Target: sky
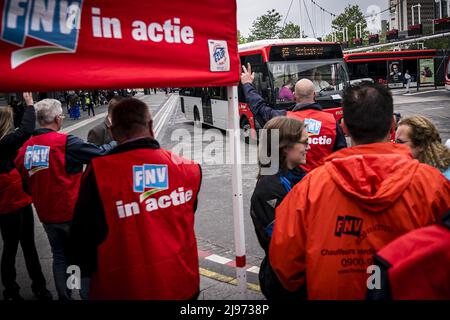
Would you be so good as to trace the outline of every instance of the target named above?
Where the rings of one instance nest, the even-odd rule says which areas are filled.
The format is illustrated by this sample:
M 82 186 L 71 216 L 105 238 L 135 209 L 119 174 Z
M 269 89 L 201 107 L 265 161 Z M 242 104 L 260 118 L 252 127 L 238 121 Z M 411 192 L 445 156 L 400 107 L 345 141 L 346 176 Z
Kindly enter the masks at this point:
M 248 36 L 251 27 L 254 20 L 267 12 L 267 10 L 275 9 L 283 16 L 283 22 L 289 7 L 291 0 L 237 0 L 237 20 L 238 28 L 243 36 Z M 351 0 L 313 0 L 318 4 L 328 11 L 338 15 L 343 12 L 344 8 L 349 4 L 353 5 L 358 4 L 365 15 L 367 9 L 371 4 L 380 7 L 381 11 L 389 7 L 389 0 L 361 0 L 357 1 Z M 331 31 L 330 15 L 324 13 L 323 24 L 322 21 L 322 16 L 319 10 L 311 11 L 311 0 L 304 0 L 312 21 L 312 15 L 316 16 L 316 22 L 317 26 L 315 26 L 316 36 L 321 36 L 322 32 L 328 35 Z M 288 16 L 286 22 L 292 22 L 298 24 L 300 19 L 299 0 L 294 0 Z M 308 36 L 313 36 L 310 24 L 307 18 L 306 12 L 302 4 L 302 25 L 305 31 Z M 388 13 L 381 14 L 381 19 L 388 19 Z

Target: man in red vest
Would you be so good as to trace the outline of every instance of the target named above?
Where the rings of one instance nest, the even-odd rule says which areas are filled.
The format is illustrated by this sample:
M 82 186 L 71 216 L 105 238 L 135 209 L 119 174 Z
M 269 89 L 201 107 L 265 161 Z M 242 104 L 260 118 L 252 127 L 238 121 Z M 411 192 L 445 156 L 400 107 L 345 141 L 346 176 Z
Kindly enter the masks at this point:
M 73 209 L 77 198 L 83 165 L 88 163 L 92 158 L 103 154 L 111 150 L 118 143 L 113 143 L 99 147 L 86 142 L 75 136 L 64 134 L 57 132 L 61 129 L 64 117 L 61 103 L 54 99 L 45 99 L 35 104 L 37 118 L 40 128 L 35 131 L 30 139 L 22 146 L 15 160 L 15 164 L 22 177 L 27 190 L 31 195 L 38 215 L 46 232 L 52 249 L 53 259 L 53 270 L 56 288 L 60 300 L 70 299 L 70 293 L 66 284 L 67 273 L 66 245 L 73 213 Z
M 285 116 L 297 118 L 307 124 L 308 130 L 310 151 L 308 151 L 307 162 L 303 167 L 308 172 L 324 163 L 324 159 L 333 152 L 346 147 L 347 145 L 344 134 L 340 126 L 335 120 L 333 115 L 323 111 L 321 106 L 315 102 L 316 93 L 314 84 L 309 79 L 302 79 L 297 82 L 295 86 L 295 94 L 296 104 L 292 111 L 274 109 L 268 105 L 260 95 L 256 91 L 253 85 L 254 75 L 251 70 L 250 64 L 248 64 L 241 76 L 244 94 L 252 112 L 262 127 L 270 119 L 277 116 Z
M 83 176 L 75 212 L 70 239 L 73 263 L 80 267 L 82 274 L 91 277 L 89 299 L 126 300 L 195 299 L 199 292 L 199 278 L 198 255 L 194 227 L 194 217 L 201 180 L 201 169 L 198 164 L 180 157 L 160 147 L 153 134 L 151 116 L 145 103 L 133 98 L 127 98 L 118 103 L 112 113 L 112 135 L 120 145 L 106 156 L 94 159 Z

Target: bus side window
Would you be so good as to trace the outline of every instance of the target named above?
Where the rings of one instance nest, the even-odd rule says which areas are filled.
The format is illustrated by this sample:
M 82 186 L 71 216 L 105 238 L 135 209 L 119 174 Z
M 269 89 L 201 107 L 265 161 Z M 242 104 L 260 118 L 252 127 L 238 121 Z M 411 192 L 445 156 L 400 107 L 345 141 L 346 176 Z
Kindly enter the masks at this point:
M 211 90 L 211 97 L 212 99 L 221 100 L 227 100 L 226 87 L 212 87 Z
M 267 65 L 263 60 L 261 54 L 252 54 L 254 55 L 241 56 L 241 64 L 246 67 L 248 62 L 249 64 L 250 62 L 252 70 L 255 74 L 255 78 L 253 84 L 257 92 L 269 103 L 273 103 L 272 87 L 269 78 L 268 70 Z

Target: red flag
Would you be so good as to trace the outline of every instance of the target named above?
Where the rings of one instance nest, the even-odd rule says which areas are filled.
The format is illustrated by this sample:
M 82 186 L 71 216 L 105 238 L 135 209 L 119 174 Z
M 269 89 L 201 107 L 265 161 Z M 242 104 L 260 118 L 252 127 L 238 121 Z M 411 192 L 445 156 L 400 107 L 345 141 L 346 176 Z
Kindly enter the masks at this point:
M 238 84 L 239 79 L 239 61 L 237 47 L 236 0 L 208 0 L 194 1 L 172 0 L 168 1 L 154 0 L 129 1 L 107 0 L 0 0 L 1 15 L 0 50 L 0 92 L 25 91 L 48 91 L 78 88 L 103 88 L 221 86 Z

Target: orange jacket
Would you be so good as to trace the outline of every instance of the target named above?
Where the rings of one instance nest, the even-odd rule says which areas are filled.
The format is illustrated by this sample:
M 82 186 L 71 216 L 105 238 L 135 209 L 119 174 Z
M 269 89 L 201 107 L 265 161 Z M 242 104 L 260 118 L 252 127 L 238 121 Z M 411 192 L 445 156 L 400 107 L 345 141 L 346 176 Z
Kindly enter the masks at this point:
M 306 283 L 309 299 L 364 299 L 367 288 L 367 267 L 373 264 L 372 255 L 386 244 L 408 231 L 440 221 L 450 204 L 450 184 L 438 170 L 414 160 L 408 147 L 388 142 L 363 145 L 341 150 L 329 156 L 324 165 L 311 172 L 287 195 L 276 211 L 276 220 L 269 252 L 271 263 L 280 280 L 285 287 L 293 292 Z

